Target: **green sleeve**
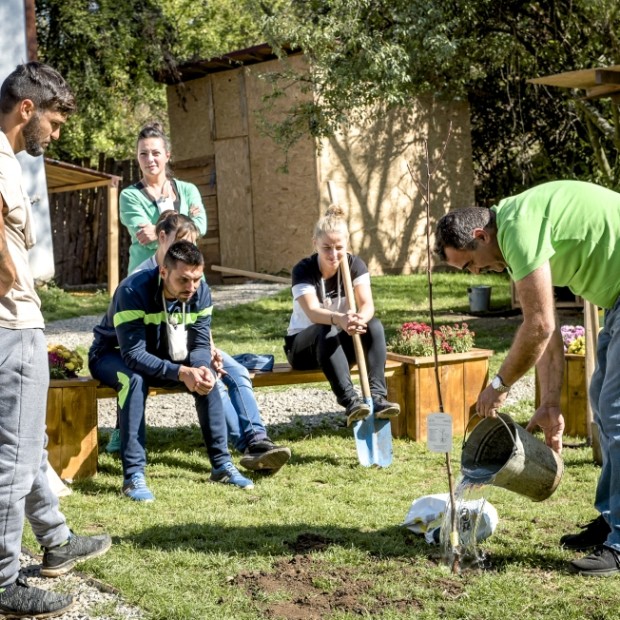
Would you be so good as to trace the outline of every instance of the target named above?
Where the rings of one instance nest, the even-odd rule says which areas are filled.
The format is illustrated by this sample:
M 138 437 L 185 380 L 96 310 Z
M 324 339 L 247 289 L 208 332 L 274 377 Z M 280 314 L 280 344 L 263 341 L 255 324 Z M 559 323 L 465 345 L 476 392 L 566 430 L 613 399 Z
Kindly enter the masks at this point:
M 136 237 L 139 230 L 139 226 L 143 224 L 155 224 L 159 215 L 157 208 L 138 190 L 132 187 L 129 187 L 121 192 L 119 199 L 119 215 L 121 222 L 128 230 L 132 238 L 132 242 L 138 243 Z M 157 247 L 157 240 L 143 247 L 155 250 Z
M 182 192 L 184 200 L 183 202 L 182 209 L 186 215 L 191 217 L 192 220 L 197 227 L 201 236 L 205 234 L 207 230 L 207 219 L 205 207 L 204 207 L 200 193 L 196 185 L 188 182 L 182 182 L 177 180 Z M 199 207 L 200 211 L 197 216 L 190 216 L 189 212 L 191 206 L 195 206 Z

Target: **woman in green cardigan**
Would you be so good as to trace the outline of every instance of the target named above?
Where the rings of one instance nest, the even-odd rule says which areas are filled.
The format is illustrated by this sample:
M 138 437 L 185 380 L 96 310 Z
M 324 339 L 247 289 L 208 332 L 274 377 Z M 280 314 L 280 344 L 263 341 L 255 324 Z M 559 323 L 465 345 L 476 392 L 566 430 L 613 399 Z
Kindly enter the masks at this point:
M 142 174 L 140 181 L 123 190 L 120 195 L 120 220 L 130 233 L 132 242 L 129 251 L 128 274 L 132 273 L 139 264 L 148 259 L 155 253 L 158 244 L 155 225 L 160 214 L 169 209 L 191 217 L 201 236 L 206 233 L 207 225 L 206 212 L 198 189 L 194 184 L 173 178 L 168 163 L 170 159 L 170 146 L 161 126 L 157 122 L 143 127 L 139 134 L 137 142 L 137 158 Z

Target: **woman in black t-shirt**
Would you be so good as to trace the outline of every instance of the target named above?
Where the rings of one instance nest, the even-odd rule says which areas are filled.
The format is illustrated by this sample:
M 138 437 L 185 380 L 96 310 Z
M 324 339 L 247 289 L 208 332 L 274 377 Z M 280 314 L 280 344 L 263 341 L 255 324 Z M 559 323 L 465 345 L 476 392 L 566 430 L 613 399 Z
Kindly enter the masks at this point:
M 349 366 L 356 360 L 352 336 L 359 333 L 368 361 L 369 381 L 375 415 L 379 418 L 396 417 L 400 411 L 398 404 L 388 402 L 384 371 L 386 359 L 386 346 L 383 326 L 376 317 L 367 267 L 360 258 L 347 253 L 349 234 L 343 210 L 333 204 L 316 224 L 313 239 L 316 254 L 302 260 L 294 267 L 292 278 L 293 310 L 285 342 L 285 349 L 289 362 L 294 369 L 303 370 L 321 368 L 329 382 L 339 403 L 346 408 L 347 424 L 366 418 L 371 409 L 358 395 L 353 385 Z M 339 266 L 346 253 L 349 264 L 358 312 L 353 313 L 348 308 Z

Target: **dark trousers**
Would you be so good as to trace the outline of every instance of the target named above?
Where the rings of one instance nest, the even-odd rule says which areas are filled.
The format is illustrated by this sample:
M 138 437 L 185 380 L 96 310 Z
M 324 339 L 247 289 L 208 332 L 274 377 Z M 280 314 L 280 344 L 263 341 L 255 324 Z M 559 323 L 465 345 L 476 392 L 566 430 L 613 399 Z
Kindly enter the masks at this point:
M 346 406 L 356 394 L 351 378 L 350 367 L 355 361 L 355 353 L 352 337 L 340 329 L 336 334 L 330 325 L 314 324 L 294 336 L 287 336 L 285 348 L 289 362 L 294 369 L 300 370 L 321 369 L 329 382 L 339 404 Z M 384 372 L 387 354 L 383 324 L 374 317 L 367 325 L 367 332 L 361 336 L 362 344 L 366 355 L 370 388 L 373 397 L 381 396 L 385 397 L 387 393 Z
M 146 464 L 146 433 L 145 406 L 149 387 L 179 387 L 179 382 L 146 377 L 130 369 L 124 362 L 118 350 L 91 356 L 89 360 L 89 366 L 92 376 L 118 392 L 118 407 L 120 420 L 121 458 L 125 480 L 137 472 L 144 472 Z M 206 396 L 193 394 L 195 401 L 199 423 L 211 465 L 216 468 L 231 460 L 227 447 L 227 431 L 222 396 L 218 389 L 214 389 Z

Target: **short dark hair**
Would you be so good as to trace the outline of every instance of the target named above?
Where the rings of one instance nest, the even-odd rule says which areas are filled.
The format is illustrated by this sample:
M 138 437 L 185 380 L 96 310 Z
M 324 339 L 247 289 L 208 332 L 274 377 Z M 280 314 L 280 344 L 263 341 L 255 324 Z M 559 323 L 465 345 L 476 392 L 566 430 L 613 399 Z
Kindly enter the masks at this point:
M 13 110 L 16 104 L 26 99 L 32 100 L 38 110 L 51 110 L 69 116 L 76 110 L 75 98 L 69 86 L 62 76 L 54 69 L 48 65 L 34 61 L 24 64 L 18 65 L 16 69 L 5 79 L 0 88 L 0 112 L 7 114 Z
M 494 212 L 487 208 L 481 207 L 468 207 L 454 210 L 448 213 L 441 218 L 436 226 L 434 251 L 442 260 L 446 260 L 445 248 L 449 247 L 458 250 L 470 250 L 476 248 L 477 240 L 472 236 L 473 229 L 480 228 L 492 231 L 496 229 Z
M 186 240 L 180 240 L 172 244 L 166 253 L 164 260 L 164 266 L 168 269 L 175 269 L 177 262 L 182 262 L 191 266 L 200 266 L 204 265 L 204 258 L 198 247 L 194 244 Z

